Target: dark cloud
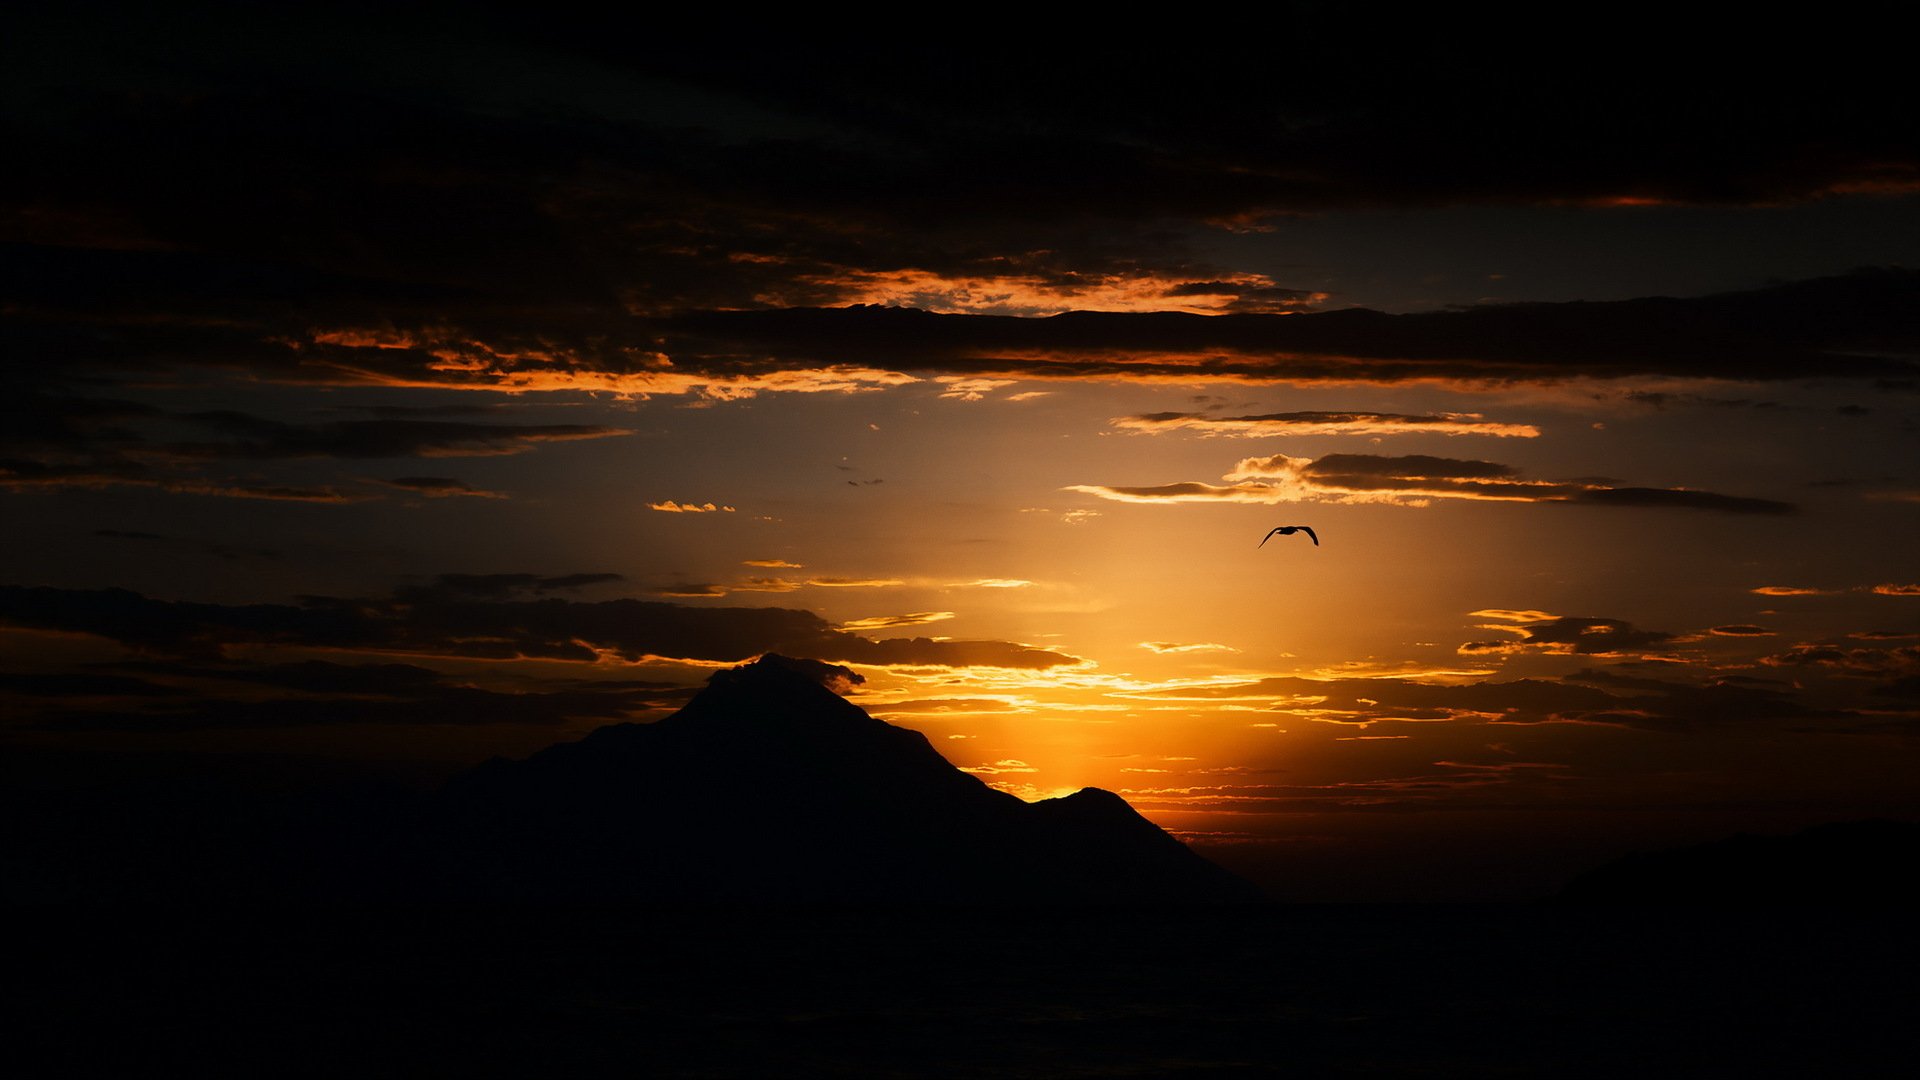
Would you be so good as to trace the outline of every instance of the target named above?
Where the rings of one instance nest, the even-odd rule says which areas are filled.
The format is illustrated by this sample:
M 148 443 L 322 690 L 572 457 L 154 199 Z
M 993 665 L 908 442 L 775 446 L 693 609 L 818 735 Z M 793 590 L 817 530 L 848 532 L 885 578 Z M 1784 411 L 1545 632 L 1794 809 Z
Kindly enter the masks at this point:
M 1837 673 L 1871 677 L 1890 676 L 1906 677 L 1920 673 L 1920 646 L 1902 646 L 1890 648 L 1852 647 L 1820 643 L 1797 644 L 1783 652 L 1762 657 L 1760 662 L 1773 667 L 1823 669 Z
M 485 686 L 414 662 L 260 661 L 259 646 L 327 649 L 337 654 L 403 654 L 418 658 L 594 660 L 605 654 L 629 661 L 664 658 L 706 663 L 744 659 L 776 650 L 866 664 L 948 669 L 979 664 L 1033 669 L 1076 663 L 1073 657 L 1006 642 L 867 638 L 835 629 L 810 612 L 781 609 L 700 609 L 638 601 L 583 602 L 520 597 L 620 580 L 612 574 L 447 575 L 379 599 L 305 598 L 294 604 L 219 605 L 157 600 L 127 591 L 0 587 L 0 625 L 94 634 L 129 646 L 147 657 L 75 670 L 0 674 L 0 704 L 14 725 L 53 731 L 179 732 L 357 725 L 535 725 L 632 719 L 678 704 L 693 688 L 632 679 L 556 678 L 546 668 L 514 673 L 498 667 L 488 677 L 508 684 Z M 847 693 L 865 680 L 842 663 L 777 657 L 772 660 Z
M 1873 690 L 1876 695 L 1911 700 L 1920 700 L 1920 674 L 1903 676 Z
M 623 575 L 607 572 L 581 573 L 539 578 L 534 585 L 537 592 L 558 589 L 573 589 L 590 585 L 610 583 L 623 580 Z
M 0 673 L 0 697 L 44 698 L 95 697 L 149 697 L 175 694 L 180 692 L 172 687 L 134 676 L 93 672 L 64 672 L 22 673 Z
M 165 453 L 185 457 L 261 459 L 323 457 L 346 458 L 385 458 L 507 455 L 521 453 L 547 442 L 602 438 L 630 434 L 622 429 L 593 425 L 522 425 L 395 419 L 304 424 L 290 424 L 234 412 L 189 413 L 182 419 L 227 437 L 219 442 L 171 443 L 160 449 Z
M 476 488 L 467 482 L 456 478 L 424 476 L 408 476 L 375 482 L 424 495 L 429 498 L 464 497 L 507 498 L 503 493 Z
M 31 725 L 49 730 L 147 732 L 264 729 L 347 725 L 418 726 L 554 725 L 570 721 L 619 721 L 677 704 L 688 688 L 628 682 L 548 684 L 507 692 L 466 685 L 428 669 L 402 664 L 345 664 L 311 661 L 294 664 L 214 666 L 148 663 L 132 667 L 175 684 L 134 695 L 148 700 L 116 702 L 118 707 L 81 707 L 65 701 L 32 713 Z M 239 690 L 240 685 L 270 689 L 270 696 Z M 93 675 L 90 679 L 136 681 L 123 676 Z
M 1038 319 L 872 308 L 694 313 L 658 321 L 675 362 L 745 355 L 775 355 L 818 362 L 890 364 L 920 370 L 1036 378 L 1200 378 L 1275 381 L 1361 380 L 1384 382 L 1448 379 L 1524 381 L 1663 375 L 1757 380 L 1816 376 L 1866 376 L 1907 374 L 1920 340 L 1920 271 L 1884 269 L 1691 299 L 1654 298 L 1592 303 L 1492 305 L 1463 310 L 1395 315 L 1357 309 L 1283 316 L 1080 311 Z
M 1693 406 L 1697 407 L 1774 409 L 1781 407 L 1779 402 L 1767 400 L 1733 399 L 1714 397 L 1700 394 L 1645 390 L 1631 390 L 1621 395 L 1625 400 L 1662 409 L 1670 406 Z
M 1783 71 L 1771 50 L 1709 52 L 1686 35 L 1651 43 L 1632 21 L 1586 40 L 1594 56 L 1636 56 L 1647 73 L 1643 81 L 1595 80 L 1591 69 L 1558 48 L 1528 58 L 1500 46 L 1502 29 L 1490 16 L 1400 12 L 1388 23 L 1372 9 L 1335 6 L 1290 9 L 1283 56 L 1266 37 L 1236 44 L 1209 33 L 1204 44 L 1157 37 L 1152 64 L 1092 50 L 1073 57 L 1008 43 L 969 42 L 963 50 L 830 48 L 831 63 L 764 44 L 736 69 L 692 71 L 691 57 L 670 70 L 893 145 L 923 145 L 928 170 L 993 145 L 1026 149 L 1034 183 L 1062 187 L 1060 201 L 1033 208 L 1034 216 L 1104 209 L 1123 199 L 1245 201 L 1298 209 L 1462 199 L 1662 199 L 1775 201 L 1825 190 L 1839 175 L 1904 177 L 1914 140 L 1886 128 L 1897 116 L 1897 52 L 1841 30 L 1768 40 L 1789 56 L 1845 42 L 1845 56 L 1874 58 L 1871 71 L 1849 62 L 1856 89 L 1815 64 Z M 580 32 L 558 31 L 567 44 L 612 59 L 607 39 L 583 44 Z M 1169 87 L 1206 86 L 1203 106 Z M 1195 191 L 1194 174 L 1217 174 L 1218 188 Z M 1063 198 L 1069 178 L 1085 191 L 1077 208 Z M 1843 119 L 1830 114 L 1856 100 L 1864 112 Z M 1009 199 L 1030 194 L 1024 185 L 989 193 Z M 983 63 L 1003 77 L 977 79 Z
M 251 645 L 310 646 L 428 656 L 593 661 L 605 654 L 631 661 L 651 658 L 735 662 L 769 651 L 847 663 L 925 667 L 995 666 L 1036 670 L 1081 662 L 1069 655 L 1009 642 L 905 638 L 875 640 L 840 631 L 810 611 L 775 608 L 704 608 L 626 599 L 595 602 L 512 598 L 515 592 L 589 583 L 597 574 L 544 579 L 531 575 L 449 575 L 430 585 L 400 590 L 391 596 L 353 599 L 308 597 L 295 604 L 226 605 L 157 600 L 123 589 L 81 590 L 0 585 L 0 621 L 27 628 L 90 633 L 142 650 L 171 655 L 220 656 L 228 647 Z
M 715 583 L 692 583 L 663 586 L 653 590 L 657 595 L 687 598 L 717 598 L 726 596 L 731 592 L 738 591 L 738 586 L 726 586 Z
M 1845 716 L 1803 704 L 1790 692 L 1754 682 L 1721 680 L 1697 684 L 1627 675 L 1616 671 L 1587 669 L 1568 677 L 1569 681 L 1624 692 L 1615 708 L 1588 714 L 1589 721 L 1660 730 L 1686 730 L 1706 728 L 1749 728 L 1772 723 L 1826 721 Z
M 436 576 L 429 585 L 401 589 L 396 595 L 405 600 L 453 597 L 502 598 L 525 592 L 541 593 L 558 590 L 570 590 L 592 585 L 613 583 L 625 580 L 623 575 L 607 572 L 551 576 L 517 573 L 483 574 L 444 574 Z
M 1651 650 L 1660 650 L 1677 642 L 1677 636 L 1666 632 L 1642 630 L 1623 620 L 1599 618 L 1556 617 L 1502 628 L 1515 635 L 1512 639 L 1464 643 L 1458 648 L 1462 655 L 1488 655 L 1535 650 L 1553 653 L 1596 656 L 1639 655 Z
M 1249 379 L 1546 378 L 1653 373 L 1772 378 L 1811 373 L 1904 376 L 1914 337 L 1910 286 L 1852 282 L 1844 327 L 1832 286 L 1787 286 L 1738 298 L 1501 308 L 1405 317 L 1348 312 L 914 322 L 874 312 L 745 311 L 881 303 L 951 310 L 1180 309 L 1261 312 L 1323 306 L 1315 289 L 1217 265 L 1189 239 L 1203 226 L 1255 229 L 1281 216 L 1384 207 L 1686 203 L 1754 205 L 1916 190 L 1920 147 L 1899 109 L 1901 61 L 1856 63 L 1834 81 L 1755 49 L 1677 50 L 1674 64 L 1651 63 L 1638 37 L 1634 81 L 1517 57 L 1489 27 L 1446 17 L 1389 41 L 1378 20 L 1321 10 L 1289 16 L 1288 56 L 1208 38 L 1203 48 L 1154 47 L 1151 57 L 993 42 L 877 48 L 682 36 L 680 48 L 636 54 L 626 43 L 653 38 L 650 23 L 464 15 L 460 20 L 231 13 L 214 36 L 133 6 L 113 16 L 16 28 L 16 87 L 4 130 L 16 165 L 0 185 L 0 281 L 10 314 L 0 345 L 19 381 L 66 384 L 82 371 L 140 375 L 191 363 L 281 381 L 535 386 L 574 372 L 621 375 L 730 377 L 848 363 L 1059 378 L 1201 373 Z
M 1307 474 L 1330 483 L 1365 485 L 1375 478 L 1399 480 L 1507 479 L 1518 475 L 1518 470 L 1510 466 L 1492 462 L 1446 458 L 1423 455 L 1388 456 L 1349 454 L 1332 454 L 1310 462 L 1303 468 Z
M 1725 495 L 1717 493 L 1682 489 L 1616 488 L 1599 487 L 1580 492 L 1565 501 L 1576 503 L 1607 506 L 1698 509 L 1741 514 L 1781 515 L 1796 513 L 1795 504 L 1775 500 Z
M 46 394 L 16 383 L 9 394 L 0 394 L 0 486 L 15 487 L 58 486 L 90 486 L 121 481 L 135 482 L 149 478 L 147 467 L 125 455 L 126 449 L 145 442 L 131 425 L 161 414 L 157 408 L 121 400 Z
M 207 474 L 207 467 L 219 462 L 319 458 L 353 459 L 521 454 L 546 443 L 626 435 L 627 430 L 597 425 L 529 425 L 407 419 L 292 424 L 233 411 L 176 413 L 123 401 L 27 392 L 5 406 L 11 424 L 0 437 L 0 488 L 45 489 L 138 486 L 190 494 L 322 502 L 355 501 L 369 497 L 334 485 L 260 483 L 259 479 Z M 410 477 L 374 483 L 430 495 L 494 495 L 449 478 Z M 215 440 L 181 438 L 182 430 L 209 431 L 223 437 Z

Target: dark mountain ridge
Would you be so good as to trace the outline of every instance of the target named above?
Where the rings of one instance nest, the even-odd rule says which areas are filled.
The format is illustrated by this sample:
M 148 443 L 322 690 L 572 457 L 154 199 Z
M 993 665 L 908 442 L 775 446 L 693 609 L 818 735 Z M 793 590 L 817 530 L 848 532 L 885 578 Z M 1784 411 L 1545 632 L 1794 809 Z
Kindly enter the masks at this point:
M 921 901 L 926 902 L 1208 902 L 1258 899 L 1253 887 L 1205 860 L 1144 819 L 1116 795 L 1095 789 L 1030 805 L 951 766 L 920 733 L 881 722 L 825 687 L 805 663 L 772 656 L 718 674 L 684 709 L 654 724 L 616 724 L 516 762 L 493 761 L 455 780 L 435 802 L 420 837 L 422 887 L 440 895 L 514 901 L 791 902 Z

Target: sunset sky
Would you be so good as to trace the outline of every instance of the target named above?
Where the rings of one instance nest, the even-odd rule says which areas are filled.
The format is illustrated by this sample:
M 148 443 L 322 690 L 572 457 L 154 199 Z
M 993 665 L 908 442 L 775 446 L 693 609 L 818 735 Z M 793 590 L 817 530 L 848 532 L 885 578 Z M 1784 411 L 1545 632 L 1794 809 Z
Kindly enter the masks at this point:
M 3 45 L 8 168 L 1 177 L 0 736 L 19 773 L 124 769 L 129 760 L 328 760 L 425 777 L 675 710 L 712 671 L 772 650 L 850 667 L 853 702 L 926 735 L 951 762 L 1028 799 L 1099 785 L 1283 898 L 1460 899 L 1538 895 L 1570 873 L 1635 848 L 1920 810 L 1920 144 L 1905 48 L 1870 27 L 1751 30 L 1703 43 L 1615 25 L 1513 51 L 1484 26 L 1301 4 L 1265 34 L 1187 32 L 1100 43 L 1029 36 L 883 44 L 805 32 L 667 34 L 639 18 L 459 9 L 370 23 L 261 9 L 202 23 L 158 11 L 48 15 Z

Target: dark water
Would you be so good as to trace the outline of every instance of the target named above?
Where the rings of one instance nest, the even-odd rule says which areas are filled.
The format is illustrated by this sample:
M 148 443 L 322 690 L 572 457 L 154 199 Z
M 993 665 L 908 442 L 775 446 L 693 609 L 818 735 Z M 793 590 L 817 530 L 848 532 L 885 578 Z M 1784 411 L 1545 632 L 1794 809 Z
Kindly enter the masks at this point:
M 1916 975 L 1920 938 L 1903 912 L 1636 912 L 1515 907 L 1279 907 L 1221 910 L 668 910 L 169 912 L 11 910 L 6 963 L 16 1003 L 8 1016 L 9 1072 L 16 1076 L 188 1074 L 725 1077 L 1534 1077 L 1878 1075 L 1920 1051 Z

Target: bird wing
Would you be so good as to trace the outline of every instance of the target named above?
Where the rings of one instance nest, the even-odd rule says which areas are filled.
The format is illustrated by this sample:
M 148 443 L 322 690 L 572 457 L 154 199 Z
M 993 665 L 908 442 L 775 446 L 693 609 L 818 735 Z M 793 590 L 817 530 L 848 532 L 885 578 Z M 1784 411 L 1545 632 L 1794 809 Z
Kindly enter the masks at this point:
M 1299 529 L 1304 532 L 1312 539 L 1315 546 L 1319 546 L 1317 535 L 1311 527 L 1307 526 L 1300 526 Z
M 1285 531 L 1286 527 L 1277 527 L 1269 532 L 1256 547 L 1263 547 L 1265 542 L 1270 539 L 1274 535 Z

